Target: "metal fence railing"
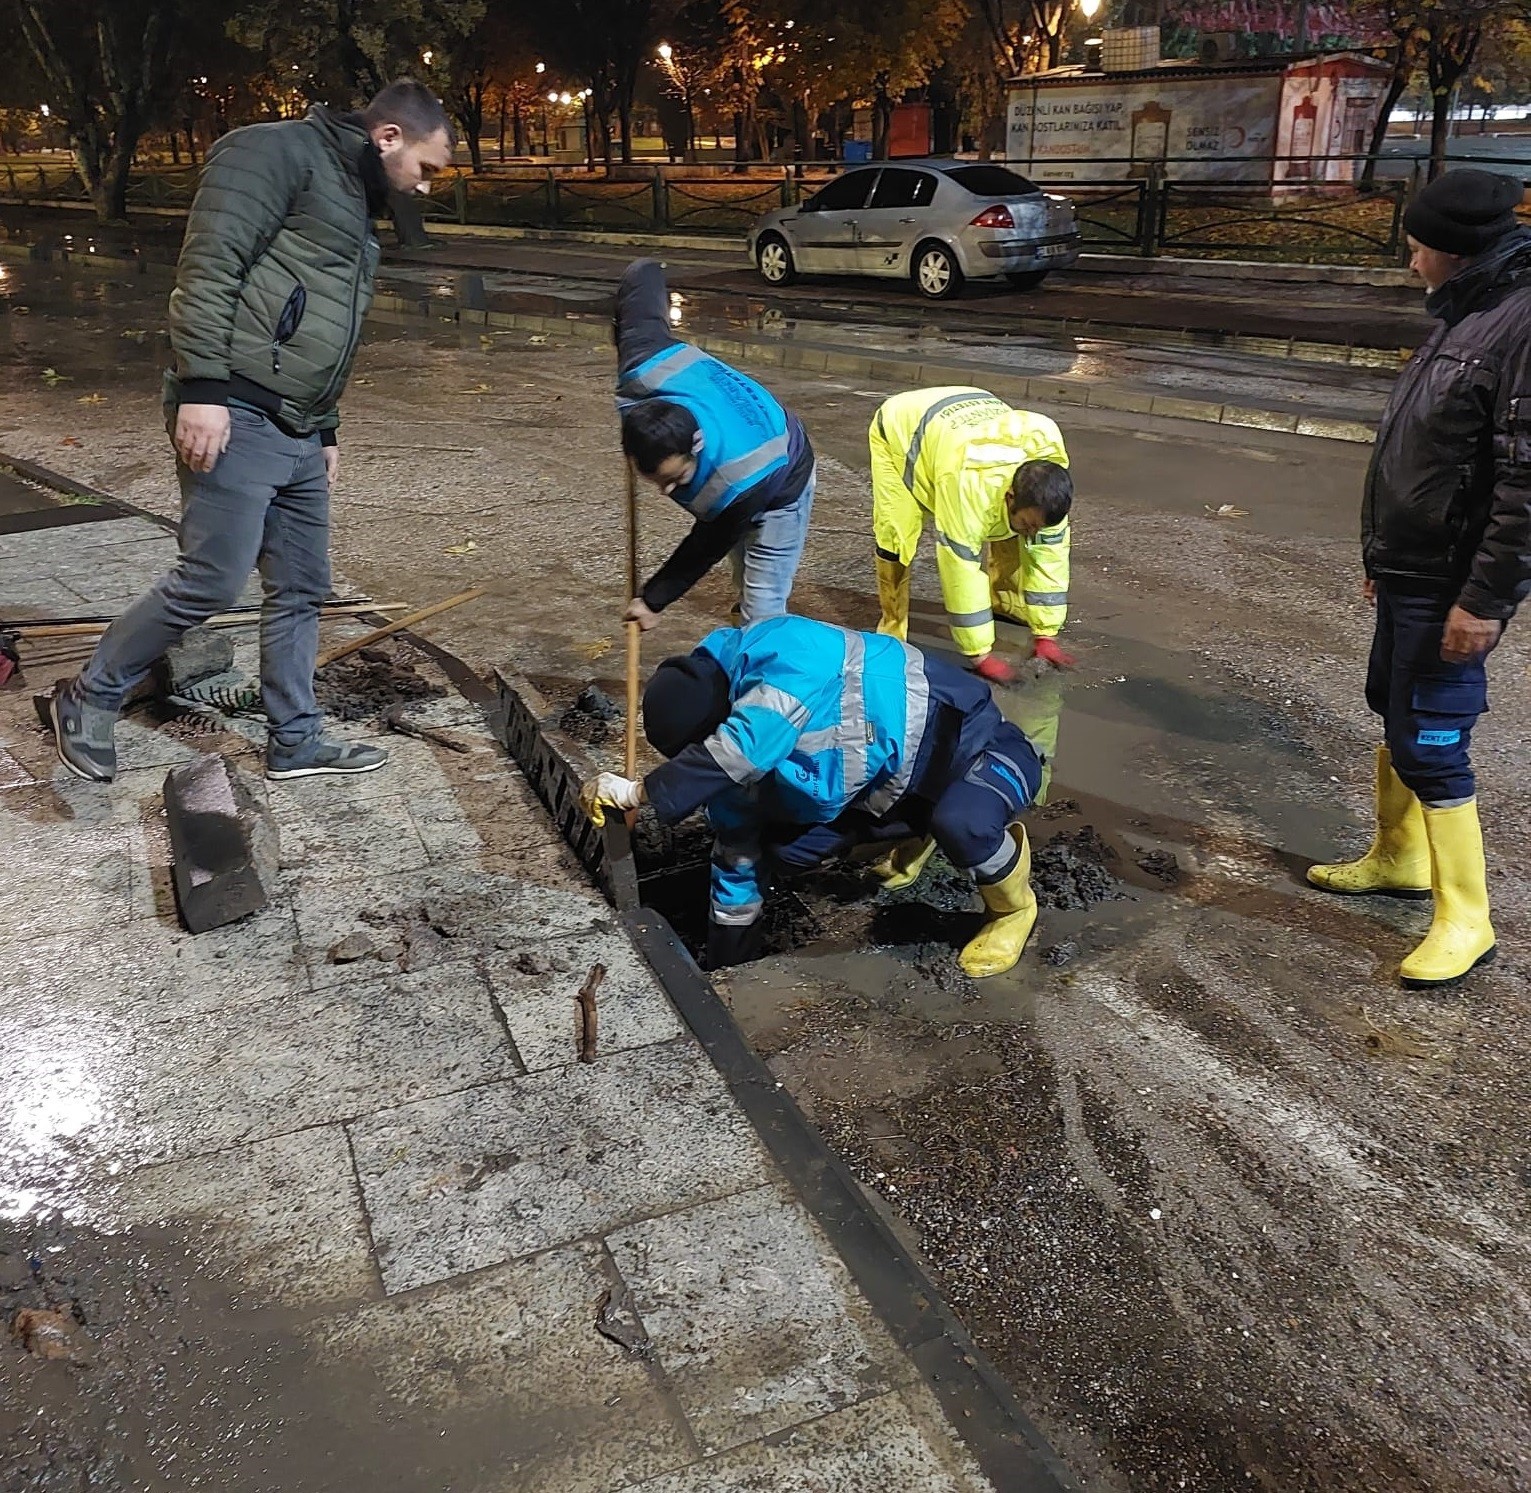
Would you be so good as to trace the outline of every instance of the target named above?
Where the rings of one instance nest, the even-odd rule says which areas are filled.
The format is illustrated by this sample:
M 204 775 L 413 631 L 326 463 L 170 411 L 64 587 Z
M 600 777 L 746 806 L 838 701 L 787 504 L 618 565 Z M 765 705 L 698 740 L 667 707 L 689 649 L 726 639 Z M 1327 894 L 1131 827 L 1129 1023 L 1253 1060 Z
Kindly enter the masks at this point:
M 1035 176 L 1046 189 L 1072 198 L 1086 248 L 1128 254 L 1394 264 L 1406 257 L 1401 215 L 1409 197 L 1424 180 L 1425 163 L 1416 161 L 1408 174 L 1382 175 L 1362 189 L 1362 157 L 1196 157 L 1134 161 L 1112 158 L 1010 162 L 1012 170 Z M 610 174 L 574 167 L 502 167 L 477 175 L 461 171 L 421 207 L 428 216 L 465 225 L 739 234 L 774 207 L 792 205 L 831 179 L 841 162 L 733 171 L 680 167 L 617 168 Z M 65 164 L 0 163 L 0 195 L 13 202 L 88 202 L 89 194 L 77 171 Z M 183 166 L 134 174 L 128 193 L 129 208 L 172 210 L 190 204 L 199 172 Z M 1531 160 L 1493 156 L 1481 164 L 1531 183 Z

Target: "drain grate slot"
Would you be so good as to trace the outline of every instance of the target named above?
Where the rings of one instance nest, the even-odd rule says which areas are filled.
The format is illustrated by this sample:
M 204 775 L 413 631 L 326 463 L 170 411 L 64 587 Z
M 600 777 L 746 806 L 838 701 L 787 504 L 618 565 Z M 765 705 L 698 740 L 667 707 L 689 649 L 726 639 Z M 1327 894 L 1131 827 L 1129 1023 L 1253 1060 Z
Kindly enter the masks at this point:
M 491 710 L 491 726 L 551 815 L 561 836 L 617 909 L 625 912 L 639 906 L 638 882 L 626 823 L 611 815 L 604 830 L 593 825 L 578 804 L 580 785 L 594 776 L 598 768 L 552 721 L 553 713 L 547 701 L 529 682 L 496 674 L 497 699 Z

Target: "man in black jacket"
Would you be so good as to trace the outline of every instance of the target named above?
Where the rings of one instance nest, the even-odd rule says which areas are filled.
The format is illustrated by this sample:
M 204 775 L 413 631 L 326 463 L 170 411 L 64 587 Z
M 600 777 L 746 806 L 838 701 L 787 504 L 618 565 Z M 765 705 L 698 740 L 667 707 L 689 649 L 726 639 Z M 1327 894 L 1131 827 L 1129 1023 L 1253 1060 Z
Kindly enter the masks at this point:
M 1379 429 L 1363 498 L 1364 594 L 1376 604 L 1377 620 L 1366 685 L 1367 704 L 1384 722 L 1385 744 L 1378 749 L 1376 833 L 1370 849 L 1357 861 L 1311 867 L 1309 881 L 1329 892 L 1435 898 L 1431 931 L 1400 967 L 1405 985 L 1447 985 L 1495 953 L 1469 744 L 1476 718 L 1487 708 L 1485 660 L 1531 587 L 1531 232 L 1514 217 L 1524 193 L 1519 179 L 1465 168 L 1444 175 L 1422 190 L 1404 214 L 1414 268 L 1428 287 L 1427 308 L 1441 323 L 1400 374 Z

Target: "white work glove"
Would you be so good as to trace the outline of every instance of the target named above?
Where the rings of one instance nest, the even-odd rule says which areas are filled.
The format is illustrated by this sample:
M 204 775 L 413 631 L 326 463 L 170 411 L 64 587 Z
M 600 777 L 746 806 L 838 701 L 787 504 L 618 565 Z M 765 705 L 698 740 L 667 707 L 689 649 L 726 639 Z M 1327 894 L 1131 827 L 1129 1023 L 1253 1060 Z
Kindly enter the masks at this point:
M 609 808 L 625 812 L 637 809 L 643 800 L 642 781 L 627 778 L 612 772 L 600 772 L 593 781 L 582 786 L 580 797 L 580 806 L 595 825 L 603 826 L 605 822 L 605 810 Z

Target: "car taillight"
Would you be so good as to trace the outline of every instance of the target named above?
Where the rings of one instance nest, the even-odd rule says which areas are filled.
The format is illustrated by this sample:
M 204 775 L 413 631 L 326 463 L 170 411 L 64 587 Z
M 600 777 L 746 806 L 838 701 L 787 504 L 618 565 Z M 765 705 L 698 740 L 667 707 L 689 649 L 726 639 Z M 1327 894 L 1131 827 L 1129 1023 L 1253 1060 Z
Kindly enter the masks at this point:
M 1009 209 L 1005 204 L 998 204 L 986 209 L 972 220 L 970 226 L 985 228 L 1012 228 L 1016 225 Z

